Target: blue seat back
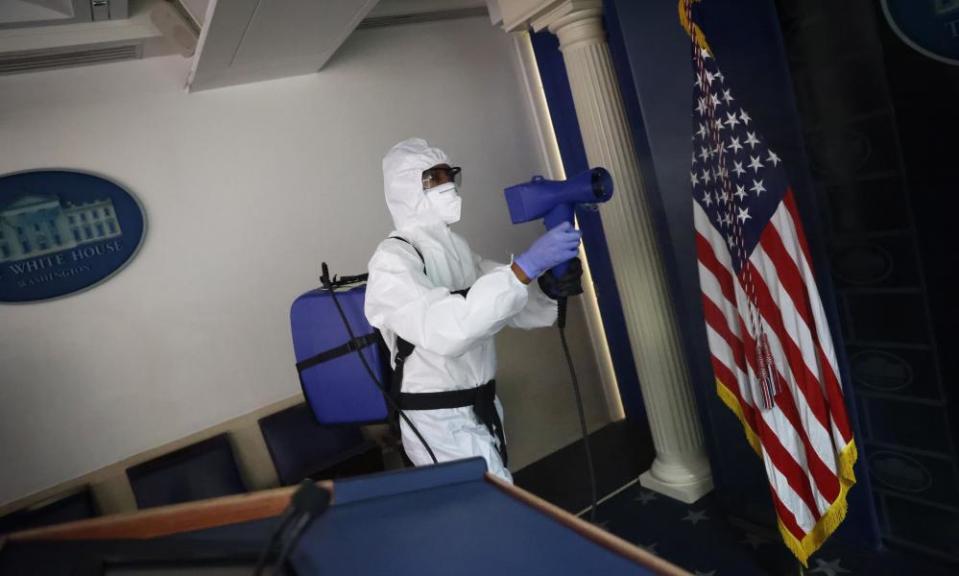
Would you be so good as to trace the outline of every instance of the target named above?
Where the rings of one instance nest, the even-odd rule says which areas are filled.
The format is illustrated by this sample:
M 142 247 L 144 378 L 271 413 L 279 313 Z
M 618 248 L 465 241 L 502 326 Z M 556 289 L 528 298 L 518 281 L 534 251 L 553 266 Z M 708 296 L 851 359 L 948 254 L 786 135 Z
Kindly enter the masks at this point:
M 0 534 L 95 517 L 99 515 L 99 510 L 88 485 L 69 495 L 52 501 L 48 501 L 29 508 L 17 511 L 0 518 Z
M 315 420 L 309 406 L 303 403 L 260 419 L 259 424 L 281 483 L 285 485 L 295 484 L 324 470 L 336 465 L 370 447 L 357 426 L 321 426 Z
M 139 507 L 146 508 L 247 492 L 246 487 L 240 475 L 228 435 L 222 434 L 130 468 L 126 472 Z

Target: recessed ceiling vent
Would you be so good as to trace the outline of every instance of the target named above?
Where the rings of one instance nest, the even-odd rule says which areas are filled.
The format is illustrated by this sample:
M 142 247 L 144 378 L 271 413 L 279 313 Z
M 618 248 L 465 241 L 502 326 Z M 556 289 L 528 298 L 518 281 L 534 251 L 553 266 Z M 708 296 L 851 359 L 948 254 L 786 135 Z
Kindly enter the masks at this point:
M 0 54 L 0 75 L 4 75 L 102 63 L 141 58 L 141 43 L 130 44 L 95 47 L 86 47 L 76 50 L 20 52 L 11 52 Z

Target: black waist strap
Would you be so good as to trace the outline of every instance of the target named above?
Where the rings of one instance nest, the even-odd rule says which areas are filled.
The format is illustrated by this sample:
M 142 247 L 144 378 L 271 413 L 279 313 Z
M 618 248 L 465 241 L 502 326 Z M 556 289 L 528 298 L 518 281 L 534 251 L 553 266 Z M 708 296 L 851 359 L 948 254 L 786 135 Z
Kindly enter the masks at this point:
M 498 440 L 500 453 L 504 467 L 508 465 L 508 461 L 505 438 L 502 422 L 495 405 L 496 392 L 495 388 L 496 384 L 494 379 L 485 384 L 474 388 L 440 392 L 412 393 L 399 393 L 398 398 L 398 405 L 403 410 L 430 410 L 472 407 L 477 417 Z
M 379 341 L 376 332 L 361 336 L 348 341 L 343 345 L 321 352 L 296 363 L 296 368 L 300 373 L 312 367 L 357 350 L 364 348 Z

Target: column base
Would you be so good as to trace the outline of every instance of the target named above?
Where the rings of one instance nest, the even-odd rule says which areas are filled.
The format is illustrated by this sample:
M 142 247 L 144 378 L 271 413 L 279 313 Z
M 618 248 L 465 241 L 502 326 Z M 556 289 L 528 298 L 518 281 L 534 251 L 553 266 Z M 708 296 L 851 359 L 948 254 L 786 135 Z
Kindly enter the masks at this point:
M 648 489 L 688 504 L 692 504 L 713 490 L 713 486 L 712 479 L 710 475 L 685 483 L 667 483 L 655 477 L 650 470 L 641 474 L 639 478 L 640 485 Z

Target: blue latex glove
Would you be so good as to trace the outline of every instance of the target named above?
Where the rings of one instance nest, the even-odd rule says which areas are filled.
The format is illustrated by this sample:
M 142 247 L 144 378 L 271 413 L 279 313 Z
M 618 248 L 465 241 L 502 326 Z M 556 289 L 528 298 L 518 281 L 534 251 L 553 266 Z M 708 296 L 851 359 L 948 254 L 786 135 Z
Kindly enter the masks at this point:
M 530 279 L 534 279 L 546 271 L 557 265 L 577 257 L 581 233 L 568 222 L 564 222 L 549 230 L 534 242 L 528 250 L 513 260 Z

